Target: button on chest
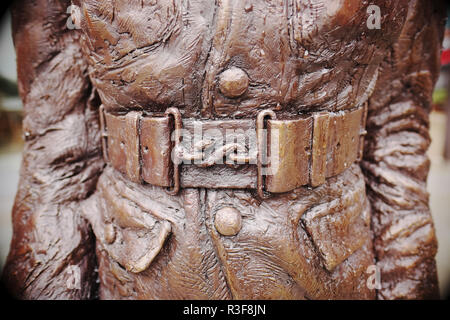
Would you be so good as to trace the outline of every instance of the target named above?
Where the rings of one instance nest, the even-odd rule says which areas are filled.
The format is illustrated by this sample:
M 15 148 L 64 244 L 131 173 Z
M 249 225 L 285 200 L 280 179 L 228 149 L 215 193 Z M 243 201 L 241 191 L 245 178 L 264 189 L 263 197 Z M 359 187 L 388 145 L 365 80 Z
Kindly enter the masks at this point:
M 230 98 L 235 98 L 243 95 L 247 91 L 249 84 L 249 80 L 247 74 L 241 69 L 236 67 L 232 67 L 221 74 L 219 78 L 219 86 L 221 93 Z

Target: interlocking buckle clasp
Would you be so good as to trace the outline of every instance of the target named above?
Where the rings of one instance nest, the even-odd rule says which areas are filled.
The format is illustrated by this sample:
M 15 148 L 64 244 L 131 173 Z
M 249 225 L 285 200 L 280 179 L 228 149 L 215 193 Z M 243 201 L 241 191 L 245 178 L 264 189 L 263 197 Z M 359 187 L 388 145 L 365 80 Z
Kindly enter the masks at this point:
M 276 121 L 276 115 L 274 111 L 268 109 L 262 111 L 258 114 L 256 122 L 257 144 L 258 149 L 257 162 L 257 190 L 258 194 L 261 199 L 267 199 L 269 196 L 265 194 L 264 187 L 264 174 L 265 176 L 264 168 L 266 171 L 268 167 L 263 167 L 264 161 L 268 156 L 268 135 L 265 130 L 265 119 L 269 118 Z M 266 139 L 263 138 L 266 137 Z

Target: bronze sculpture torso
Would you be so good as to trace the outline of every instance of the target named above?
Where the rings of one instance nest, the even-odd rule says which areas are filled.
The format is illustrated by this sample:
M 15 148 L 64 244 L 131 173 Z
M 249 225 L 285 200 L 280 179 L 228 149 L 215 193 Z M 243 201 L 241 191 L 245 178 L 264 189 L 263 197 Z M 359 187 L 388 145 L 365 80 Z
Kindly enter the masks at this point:
M 424 153 L 429 142 L 426 126 L 429 98 L 438 68 L 437 59 L 442 31 L 442 14 L 437 5 L 421 1 L 373 1 L 382 10 L 382 30 L 367 28 L 367 3 L 360 1 L 261 1 L 73 1 L 72 18 L 81 31 L 61 31 L 61 18 L 45 9 L 36 23 L 24 13 L 15 11 L 15 38 L 19 59 L 20 87 L 28 113 L 24 126 L 28 146 L 21 178 L 44 192 L 33 201 L 33 191 L 23 185 L 19 191 L 15 211 L 15 234 L 4 278 L 21 297 L 91 297 L 95 289 L 94 255 L 98 258 L 99 298 L 196 299 L 298 299 L 377 298 L 377 291 L 367 286 L 368 268 L 377 263 L 383 278 L 378 298 L 433 298 L 437 291 L 434 257 L 436 245 L 424 187 L 428 164 Z M 102 139 L 98 116 L 100 103 L 105 113 L 121 117 L 138 111 L 142 117 L 162 117 L 168 108 L 178 108 L 183 118 L 205 121 L 256 119 L 260 110 L 274 110 L 278 119 L 290 119 L 319 113 L 338 114 L 368 105 L 367 134 L 363 162 L 345 165 L 346 170 L 332 174 L 315 187 L 303 186 L 262 199 L 252 188 L 225 187 L 243 184 L 242 171 L 254 176 L 251 166 L 182 166 L 180 193 L 169 196 L 162 187 L 137 182 L 102 160 Z M 19 24 L 30 20 L 29 27 L 38 25 L 45 20 L 60 33 L 50 48 L 36 54 L 37 63 L 25 55 L 47 37 Z M 64 289 L 64 267 L 80 266 L 83 290 Z M 44 145 L 46 165 L 35 164 Z M 39 76 L 48 77 L 45 85 L 39 84 Z M 54 138 L 65 146 L 51 145 Z M 42 104 L 39 113 L 30 109 Z M 60 7 L 50 1 L 46 6 Z M 24 39 L 36 40 L 25 44 Z

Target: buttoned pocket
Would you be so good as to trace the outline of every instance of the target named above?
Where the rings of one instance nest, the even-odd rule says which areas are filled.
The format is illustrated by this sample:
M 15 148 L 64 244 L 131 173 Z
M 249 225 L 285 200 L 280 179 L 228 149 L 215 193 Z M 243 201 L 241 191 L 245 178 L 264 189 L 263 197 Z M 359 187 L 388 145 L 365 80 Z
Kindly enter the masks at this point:
M 310 237 L 323 262 L 327 270 L 331 271 L 349 257 L 371 239 L 370 227 L 370 205 L 365 194 L 364 180 L 360 179 L 360 181 L 356 182 L 350 190 L 344 191 L 341 197 L 314 207 L 304 214 L 301 219 L 303 227 Z
M 171 232 L 171 225 L 169 221 L 157 217 L 147 211 L 142 210 L 139 206 L 130 200 L 120 196 L 113 187 L 104 186 L 105 182 L 101 179 L 98 185 L 98 192 L 92 199 L 89 205 L 92 213 L 88 217 L 97 240 L 112 259 L 128 271 L 135 273 L 139 273 L 149 268 L 152 262 L 162 249 Z M 96 206 L 96 210 L 92 210 L 92 206 Z

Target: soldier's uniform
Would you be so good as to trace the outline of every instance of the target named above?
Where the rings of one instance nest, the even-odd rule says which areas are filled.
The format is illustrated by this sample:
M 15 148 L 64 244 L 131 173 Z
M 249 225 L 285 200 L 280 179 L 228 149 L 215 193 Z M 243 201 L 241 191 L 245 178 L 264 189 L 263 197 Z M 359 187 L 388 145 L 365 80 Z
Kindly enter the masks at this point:
M 375 16 L 362 1 L 331 2 L 319 1 L 104 1 L 78 0 L 71 11 L 74 22 L 81 30 L 63 34 L 57 45 L 74 51 L 76 57 L 88 63 L 79 76 L 85 80 L 88 69 L 92 92 L 90 99 L 79 97 L 87 107 L 78 113 L 85 121 L 99 118 L 87 131 L 90 138 L 65 150 L 84 165 L 72 171 L 83 191 L 64 192 L 65 200 L 78 203 L 73 211 L 88 221 L 82 235 L 59 265 L 73 261 L 82 267 L 84 284 L 93 282 L 92 264 L 72 252 L 88 239 L 91 226 L 95 239 L 100 298 L 113 299 L 367 299 L 380 298 L 434 297 L 437 291 L 434 256 L 436 244 L 425 192 L 427 160 L 424 154 L 429 141 L 426 131 L 426 111 L 438 68 L 437 63 L 443 13 L 426 1 L 373 1 L 380 12 L 381 29 L 371 28 L 367 22 Z M 30 284 L 16 273 L 5 271 L 13 288 L 27 282 L 26 297 L 53 296 L 39 282 L 39 273 Z M 234 132 L 231 140 L 221 141 L 196 131 L 196 127 L 226 137 L 229 131 L 245 133 L 240 143 Z M 176 131 L 180 128 L 194 137 L 194 145 L 184 146 Z M 19 254 L 17 232 L 7 270 L 11 270 Z M 70 93 L 70 83 L 76 87 L 73 92 L 90 91 L 90 87 L 73 81 L 62 85 Z M 40 125 L 30 119 L 24 126 L 35 137 Z M 22 79 L 22 94 L 30 96 L 34 86 Z M 78 294 L 68 289 L 59 293 L 87 298 L 94 289 Z M 89 154 L 96 169 L 87 172 Z M 28 36 L 18 26 L 16 39 Z M 24 14 L 16 12 L 17 20 L 27 20 Z M 34 273 L 32 263 L 25 272 Z M 215 146 L 209 154 L 205 145 Z M 424 59 L 418 66 L 418 55 Z

